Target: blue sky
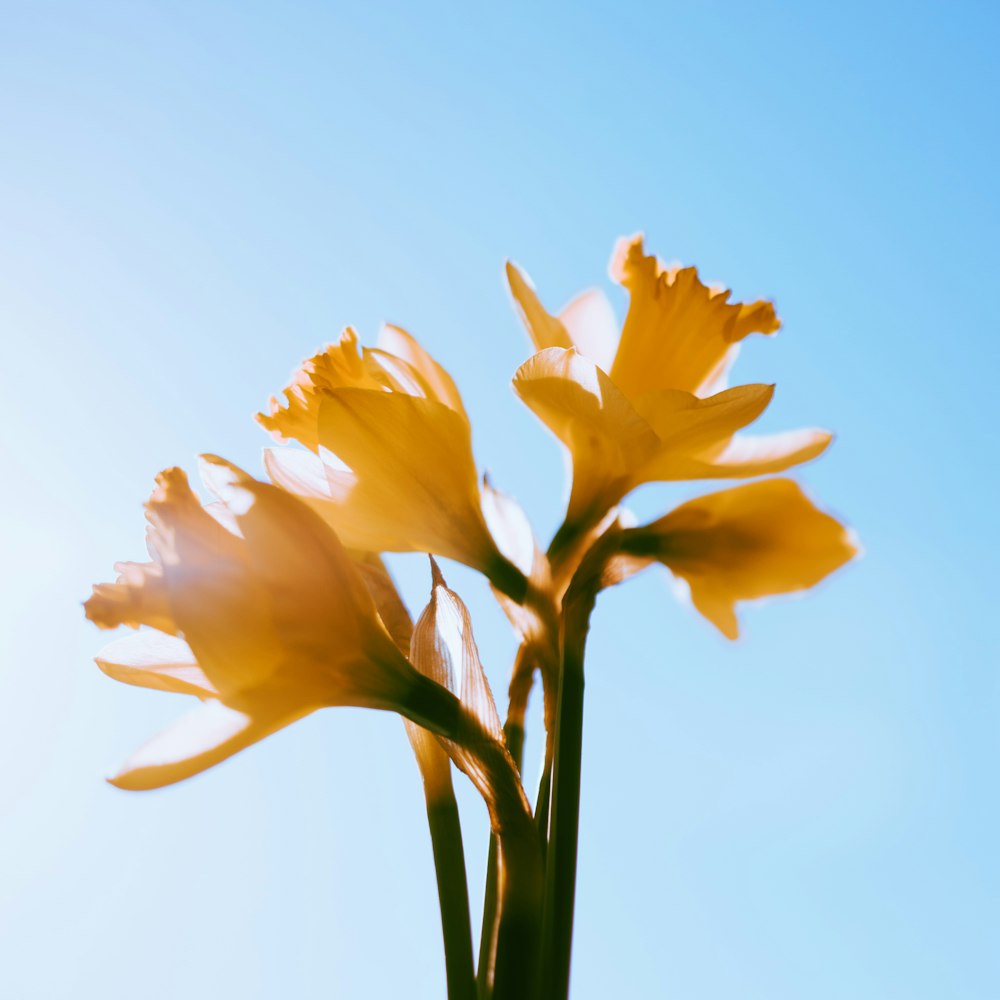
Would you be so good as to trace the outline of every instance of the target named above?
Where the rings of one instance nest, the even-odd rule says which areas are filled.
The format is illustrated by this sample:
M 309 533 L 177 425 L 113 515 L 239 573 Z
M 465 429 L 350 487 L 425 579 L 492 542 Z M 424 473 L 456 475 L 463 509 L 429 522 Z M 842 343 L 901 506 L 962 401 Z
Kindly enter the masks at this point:
M 601 598 L 590 648 L 574 995 L 766 1000 L 990 1000 L 1000 994 L 997 733 L 995 393 L 997 234 L 996 9 L 985 3 L 514 5 L 478 10 L 436 5 L 48 3 L 0 4 L 0 369 L 8 412 L 0 437 L 5 476 L 0 513 L 0 975 L 12 1000 L 325 997 L 443 996 L 436 899 L 418 775 L 398 719 L 347 710 L 321 712 L 191 783 L 141 797 L 114 791 L 101 778 L 184 707 L 178 699 L 114 685 L 90 661 L 106 639 L 84 621 L 79 603 L 117 560 L 143 556 L 142 502 L 158 469 L 216 451 L 259 472 L 265 437 L 251 418 L 301 359 L 352 322 L 370 342 L 383 319 L 406 325 L 453 373 L 467 399 L 480 463 L 525 505 L 543 536 L 559 523 L 562 456 L 508 386 L 529 350 L 500 280 L 506 256 L 526 267 L 551 307 L 602 281 L 614 238 L 641 228 L 659 255 L 693 264 L 743 297 L 774 297 L 786 324 L 779 337 L 749 344 L 734 375 L 779 386 L 764 428 L 828 425 L 839 433 L 832 451 L 800 476 L 811 493 L 858 528 L 868 554 L 807 598 L 746 610 L 743 640 L 729 645 L 673 597 L 665 576 L 652 572 Z M 469 603 L 493 687 L 502 692 L 514 642 L 480 579 L 452 565 L 445 572 Z M 482 882 L 487 820 L 472 792 L 461 791 L 473 896 Z M 652 517 L 699 489 L 652 487 L 634 497 L 639 514 Z M 393 562 L 416 612 L 430 582 L 419 557 Z

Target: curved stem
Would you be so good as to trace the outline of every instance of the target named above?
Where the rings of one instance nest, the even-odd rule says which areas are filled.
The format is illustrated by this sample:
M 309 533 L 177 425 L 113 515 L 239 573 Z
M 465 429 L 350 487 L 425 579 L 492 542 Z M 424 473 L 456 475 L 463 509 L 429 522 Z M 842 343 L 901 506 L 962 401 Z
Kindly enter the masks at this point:
M 489 847 L 477 976 L 479 995 L 484 1000 L 489 997 L 492 986 L 497 947 L 497 923 L 499 912 L 500 857 L 498 850 L 498 837 L 491 831 Z M 524 729 L 522 724 L 509 720 L 504 727 L 506 743 L 512 759 L 519 773 L 522 768 Z

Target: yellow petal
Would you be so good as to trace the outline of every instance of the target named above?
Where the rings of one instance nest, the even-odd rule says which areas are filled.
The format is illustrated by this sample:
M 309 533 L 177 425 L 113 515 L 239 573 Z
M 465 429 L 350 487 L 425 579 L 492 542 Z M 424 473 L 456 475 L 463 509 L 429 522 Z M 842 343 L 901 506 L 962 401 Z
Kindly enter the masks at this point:
M 506 265 L 506 273 L 510 290 L 516 307 L 537 351 L 541 351 L 552 347 L 569 348 L 573 346 L 567 331 L 560 320 L 550 314 L 541 303 L 529 278 L 512 262 L 508 261 Z
M 606 372 L 610 370 L 614 357 L 618 339 L 617 323 L 611 306 L 603 292 L 598 289 L 587 290 L 576 297 L 556 317 L 549 313 L 542 304 L 529 278 L 514 263 L 508 262 L 506 268 L 509 287 L 517 310 L 538 352 L 551 347 L 573 348 Z
M 108 781 L 115 786 L 127 790 L 148 790 L 175 783 L 204 771 L 307 714 L 316 707 L 291 706 L 278 702 L 262 703 L 250 714 L 230 708 L 218 701 L 209 700 L 182 718 L 170 728 L 152 739 L 128 760 L 120 771 Z
M 392 524 L 384 523 L 373 530 L 370 515 L 363 504 L 352 497 L 358 486 L 358 479 L 352 472 L 332 468 L 323 460 L 334 460 L 325 449 L 321 449 L 322 458 L 294 447 L 264 449 L 264 464 L 270 478 L 274 484 L 294 494 L 323 518 L 334 530 L 347 549 L 355 551 L 410 551 L 410 544 L 405 528 L 394 534 Z
M 550 348 L 535 355 L 517 370 L 513 384 L 519 396 L 566 446 L 572 462 L 573 483 L 567 516 L 569 522 L 580 523 L 596 521 L 624 495 L 635 472 L 658 449 L 657 435 L 605 373 L 575 351 Z
M 375 393 L 346 389 L 328 393 L 320 412 L 320 441 L 350 468 L 354 481 L 337 484 L 349 487 L 323 510 L 330 523 L 350 547 L 370 551 L 425 551 L 455 559 L 479 570 L 503 590 L 524 591 L 524 578 L 499 552 L 488 531 L 482 512 L 468 422 L 459 413 L 436 401 L 392 393 Z
M 618 242 L 611 264 L 612 277 L 630 291 L 630 304 L 610 377 L 630 399 L 651 390 L 669 388 L 701 393 L 725 371 L 733 346 L 752 332 L 774 333 L 780 325 L 772 304 L 762 301 L 750 304 L 728 303 L 729 291 L 708 288 L 699 280 L 696 268 L 664 268 L 655 257 L 644 255 L 641 235 Z
M 257 414 L 258 422 L 281 442 L 296 440 L 314 451 L 318 448 L 317 428 L 320 402 L 326 390 L 347 386 L 381 390 L 384 384 L 373 377 L 358 351 L 357 333 L 349 327 L 344 330 L 339 341 L 306 361 L 294 374 L 289 385 L 284 391 L 285 401 L 284 406 L 275 396 L 270 400 L 269 414 Z
M 729 638 L 737 638 L 738 628 L 734 607 L 736 602 L 809 589 L 853 557 L 858 550 L 849 532 L 834 518 L 815 507 L 795 482 L 785 479 L 771 479 L 704 496 L 684 504 L 655 523 L 629 533 L 628 551 L 640 557 L 655 557 L 688 583 L 694 606 Z
M 418 342 L 408 332 L 397 326 L 386 323 L 380 330 L 378 338 L 378 347 L 384 351 L 407 362 L 421 377 L 428 390 L 428 397 L 442 403 L 464 417 L 465 411 L 460 394 L 453 380 L 446 370 L 429 355 Z
M 284 649 L 273 620 L 270 594 L 250 566 L 247 542 L 227 529 L 202 506 L 181 469 L 169 469 L 157 476 L 157 487 L 146 507 L 166 582 L 172 615 L 207 676 L 225 698 L 274 675 L 284 658 Z
M 695 455 L 710 447 L 728 443 L 734 433 L 752 422 L 765 410 L 773 395 L 774 386 L 755 384 L 735 387 L 704 399 L 680 390 L 661 390 L 645 394 L 634 401 L 634 407 L 654 430 L 659 438 L 657 454 L 650 463 L 652 467 L 641 472 L 637 481 L 652 481 L 662 477 L 657 475 L 655 467 L 669 461 L 670 456 L 680 454 Z
M 391 576 L 382 559 L 373 552 L 355 556 L 355 566 L 373 599 L 380 618 L 393 640 L 403 653 L 408 657 L 413 629 L 413 622 Z
M 686 480 L 724 478 L 749 478 L 781 472 L 800 464 L 810 461 L 823 453 L 832 441 L 832 434 L 825 430 L 810 428 L 762 436 L 738 435 L 726 443 L 696 456 L 665 456 L 662 460 L 664 479 Z
M 189 645 L 180 638 L 153 631 L 145 631 L 137 635 L 127 636 L 104 647 L 96 657 L 97 664 L 104 673 L 121 682 L 146 688 L 193 695 L 202 699 L 218 697 L 218 693 L 197 662 Z
M 404 697 L 411 683 L 411 672 L 378 618 L 372 596 L 337 536 L 318 516 L 291 493 L 257 481 L 229 463 L 210 455 L 203 459 L 230 477 L 228 505 L 235 510 L 245 543 L 248 575 L 267 596 L 269 617 L 280 645 L 280 675 L 284 683 L 295 684 L 302 694 L 317 703 L 391 707 Z M 189 635 L 199 659 L 212 676 L 198 646 Z
M 143 624 L 170 634 L 178 631 L 170 606 L 167 587 L 162 568 L 158 563 L 141 564 L 125 562 L 114 565 L 119 575 L 114 584 L 96 584 L 92 595 L 84 604 L 85 615 L 100 628 L 111 629 L 124 625 L 135 628 Z

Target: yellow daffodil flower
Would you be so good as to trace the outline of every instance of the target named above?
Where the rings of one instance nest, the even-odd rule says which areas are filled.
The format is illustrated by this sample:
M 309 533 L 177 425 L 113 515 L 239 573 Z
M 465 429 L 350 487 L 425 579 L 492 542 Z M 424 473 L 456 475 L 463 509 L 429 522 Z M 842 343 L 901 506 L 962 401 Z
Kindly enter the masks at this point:
M 545 310 L 528 279 L 512 263 L 506 267 L 511 293 L 538 353 L 518 369 L 513 384 L 519 396 L 564 444 L 573 465 L 567 525 L 591 527 L 626 494 L 643 482 L 717 478 L 746 478 L 780 471 L 818 456 L 831 441 L 830 433 L 815 428 L 756 438 L 736 434 L 762 414 L 774 394 L 772 385 L 748 385 L 721 390 L 721 381 L 736 355 L 740 341 L 752 332 L 774 333 L 780 325 L 772 305 L 763 301 L 747 305 L 728 302 L 729 292 L 703 285 L 694 268 L 668 268 L 643 252 L 641 236 L 619 242 L 612 260 L 611 273 L 630 293 L 630 307 L 619 338 L 610 304 L 599 291 L 586 291 L 555 317 Z
M 688 584 L 693 606 L 731 640 L 738 637 L 735 603 L 809 589 L 859 553 L 853 534 L 833 517 L 819 510 L 793 481 L 781 478 L 760 481 L 700 497 L 684 504 L 648 526 L 624 531 L 621 548 L 631 562 L 627 569 L 617 571 L 615 583 L 655 559 Z
M 272 398 L 269 414 L 259 414 L 258 421 L 281 441 L 299 441 L 313 454 L 289 448 L 268 450 L 264 459 L 272 481 L 303 497 L 333 527 L 348 548 L 369 551 L 422 551 L 456 559 L 483 572 L 498 588 L 518 599 L 527 585 L 523 575 L 499 551 L 484 521 L 468 419 L 453 380 L 407 332 L 387 325 L 380 334 L 379 347 L 358 352 L 357 334 L 348 328 L 339 341 L 305 363 L 285 391 L 285 405 Z
M 204 770 L 316 709 L 327 706 L 353 705 L 397 711 L 428 728 L 455 737 L 462 723 L 458 699 L 413 668 L 388 634 L 365 583 L 332 530 L 301 501 L 277 487 L 257 481 L 222 459 L 206 456 L 203 475 L 219 500 L 205 508 L 191 490 L 181 469 L 162 472 L 147 507 L 151 562 L 119 564 L 118 582 L 98 585 L 84 607 L 89 618 L 102 628 L 151 626 L 152 630 L 111 643 L 98 657 L 99 666 L 113 678 L 138 686 L 194 695 L 204 704 L 140 750 L 111 781 L 124 789 L 147 789 L 175 782 Z

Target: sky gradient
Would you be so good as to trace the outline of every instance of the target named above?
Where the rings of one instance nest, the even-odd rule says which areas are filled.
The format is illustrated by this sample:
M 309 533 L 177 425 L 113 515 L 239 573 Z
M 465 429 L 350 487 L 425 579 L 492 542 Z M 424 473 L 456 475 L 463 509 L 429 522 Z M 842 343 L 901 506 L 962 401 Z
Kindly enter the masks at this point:
M 649 249 L 732 286 L 738 298 L 774 297 L 785 324 L 778 337 L 748 342 L 733 377 L 778 384 L 763 430 L 829 425 L 839 435 L 831 451 L 799 476 L 813 497 L 857 528 L 867 555 L 805 598 L 746 609 L 741 642 L 730 644 L 674 597 L 665 574 L 652 571 L 600 599 L 589 649 L 574 995 L 721 1000 L 992 1000 L 1000 994 L 997 762 L 1000 700 L 996 635 L 995 285 L 998 266 L 996 7 L 985 3 L 751 4 L 509 5 L 459 13 L 447 5 L 0 3 L 0 371 L 8 411 L 0 437 L 5 486 L 0 499 L 0 992 L 12 1000 L 443 997 L 437 903 L 418 772 L 398 718 L 348 710 L 323 711 L 185 785 L 141 796 L 118 792 L 101 779 L 186 706 L 179 699 L 112 683 L 91 662 L 107 638 L 85 621 L 79 604 L 117 561 L 144 557 L 142 505 L 157 470 L 215 451 L 260 474 L 266 437 L 251 419 L 303 358 L 353 323 L 369 344 L 383 319 L 404 325 L 454 374 L 472 418 L 478 463 L 521 501 L 546 540 L 559 522 L 565 490 L 557 445 L 511 393 L 508 379 L 530 350 L 501 282 L 504 259 L 516 259 L 553 309 L 587 286 L 603 283 L 621 317 L 625 300 L 605 274 L 615 237 L 644 229 Z M 493 690 L 503 692 L 515 642 L 481 579 L 449 563 L 445 575 L 469 603 Z M 480 897 L 486 848 L 486 812 L 460 784 L 473 903 Z M 412 610 L 419 613 L 431 583 L 425 561 L 412 555 L 392 560 Z M 631 506 L 648 518 L 708 487 L 644 487 Z

